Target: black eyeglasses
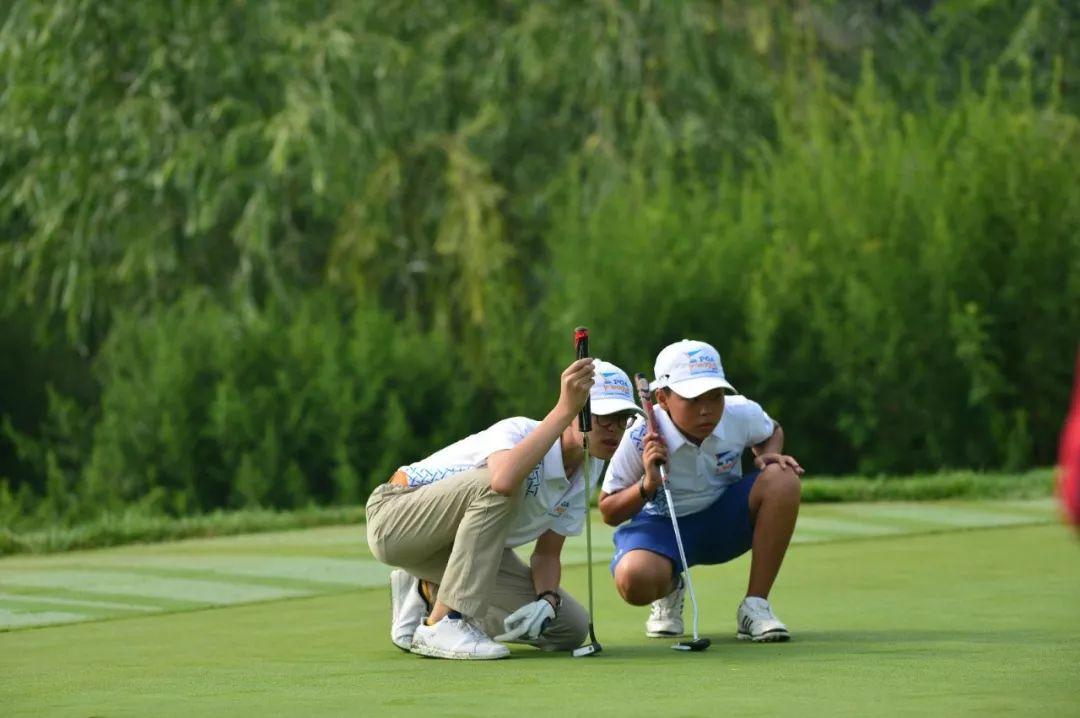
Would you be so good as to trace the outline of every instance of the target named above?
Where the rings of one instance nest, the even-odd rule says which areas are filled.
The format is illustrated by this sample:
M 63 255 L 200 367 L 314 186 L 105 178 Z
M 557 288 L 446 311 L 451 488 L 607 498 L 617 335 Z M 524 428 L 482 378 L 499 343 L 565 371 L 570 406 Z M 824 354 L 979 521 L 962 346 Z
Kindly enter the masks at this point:
M 637 415 L 634 411 L 625 411 L 607 415 L 601 415 L 593 414 L 592 419 L 595 424 L 605 429 L 609 430 L 622 431 L 626 429 Z

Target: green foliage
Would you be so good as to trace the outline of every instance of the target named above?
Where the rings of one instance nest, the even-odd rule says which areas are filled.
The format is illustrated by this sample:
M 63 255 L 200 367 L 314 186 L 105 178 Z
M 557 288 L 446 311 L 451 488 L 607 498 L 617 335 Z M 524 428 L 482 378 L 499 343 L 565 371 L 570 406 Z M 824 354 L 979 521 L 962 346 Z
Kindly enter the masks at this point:
M 100 358 L 101 381 L 105 389 L 85 481 L 91 504 L 128 502 L 153 490 L 163 491 L 166 510 L 177 514 L 223 506 L 299 506 L 310 502 L 356 502 L 409 456 L 420 455 L 453 438 L 473 410 L 476 392 L 453 359 L 457 350 L 442 332 L 410 330 L 376 308 L 362 306 L 345 312 L 327 296 L 312 295 L 294 307 L 276 307 L 264 313 L 237 314 L 200 294 L 191 294 L 159 315 L 119 320 Z
M 952 105 L 914 116 L 878 94 L 869 68 L 851 103 L 844 103 L 819 86 L 810 105 L 781 112 L 777 144 L 763 148 L 754 170 L 705 178 L 679 171 L 678 160 L 659 160 L 667 171 L 633 174 L 590 209 L 570 201 L 550 236 L 553 264 L 545 294 L 552 339 L 577 316 L 602 327 L 611 354 L 632 370 L 649 368 L 656 348 L 685 336 L 707 339 L 719 347 L 736 387 L 762 402 L 785 426 L 791 450 L 810 467 L 832 472 L 913 471 L 928 467 L 1022 467 L 1051 460 L 1067 397 L 1080 320 L 1080 191 L 1072 180 L 1080 160 L 1080 128 L 1075 117 L 1021 95 L 1004 96 L 994 75 L 984 91 L 968 91 Z M 568 195 L 578 197 L 581 189 L 568 183 Z
M 0 116 L 0 222 L 12 231 L 0 257 L 17 297 L 36 300 L 66 317 L 72 335 L 89 344 L 113 311 L 175 300 L 192 283 L 232 291 L 255 302 L 327 280 L 347 293 L 375 295 L 387 306 L 427 317 L 447 312 L 468 325 L 484 322 L 484 284 L 501 278 L 510 259 L 526 260 L 539 248 L 537 224 L 549 209 L 544 194 L 562 160 L 589 145 L 615 156 L 628 150 L 640 132 L 660 131 L 682 137 L 685 150 L 707 157 L 739 152 L 742 136 L 770 123 L 770 96 L 761 62 L 745 51 L 710 53 L 710 44 L 736 50 L 746 45 L 709 3 L 644 3 L 635 11 L 615 3 L 491 3 L 478 1 L 423 6 L 401 0 L 339 3 L 315 1 L 160 4 L 66 0 L 48 5 L 20 0 L 0 30 L 0 67 L 6 68 L 5 112 Z M 706 117 L 723 116 L 725 133 L 706 132 Z
M 911 3 L 576 2 L 522 3 L 463 0 L 454 4 L 323 0 L 160 4 L 92 0 L 16 1 L 0 6 L 0 370 L 0 510 L 7 521 L 78 523 L 135 503 L 151 513 L 181 514 L 218 508 L 361 501 L 394 468 L 510 413 L 540 416 L 550 408 L 575 324 L 593 326 L 596 352 L 631 371 L 649 370 L 658 347 L 686 335 L 717 343 L 735 385 L 764 404 L 786 427 L 790 447 L 813 471 L 907 472 L 942 467 L 1019 468 L 1051 462 L 1080 327 L 1080 200 L 1076 109 L 1077 9 L 1062 0 Z

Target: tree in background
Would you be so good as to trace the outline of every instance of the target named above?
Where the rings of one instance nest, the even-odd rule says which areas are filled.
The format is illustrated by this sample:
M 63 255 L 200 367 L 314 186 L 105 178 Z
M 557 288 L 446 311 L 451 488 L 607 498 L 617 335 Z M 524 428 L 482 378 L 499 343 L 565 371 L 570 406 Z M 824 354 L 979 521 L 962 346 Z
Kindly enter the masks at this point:
M 685 335 L 711 339 L 748 393 L 772 396 L 800 453 L 816 471 L 913 471 L 949 466 L 1018 466 L 1050 462 L 1080 317 L 1076 125 L 1076 9 L 1064 2 L 909 3 L 578 3 L 230 2 L 175 5 L 68 0 L 47 4 L 18 0 L 0 11 L 0 338 L 5 344 L 0 503 L 21 516 L 44 495 L 45 519 L 139 499 L 176 513 L 223 506 L 360 500 L 390 468 L 504 414 L 547 406 L 540 380 L 562 362 L 567 328 L 585 321 L 598 329 L 597 351 L 628 366 L 649 367 L 656 347 Z M 507 406 L 507 396 L 525 393 L 526 405 Z

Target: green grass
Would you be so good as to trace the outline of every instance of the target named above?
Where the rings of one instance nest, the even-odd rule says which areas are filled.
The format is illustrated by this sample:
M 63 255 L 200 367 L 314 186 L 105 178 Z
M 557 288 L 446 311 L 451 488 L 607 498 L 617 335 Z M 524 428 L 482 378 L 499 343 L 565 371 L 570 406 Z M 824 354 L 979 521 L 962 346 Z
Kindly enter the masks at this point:
M 37 554 L 191 538 L 223 536 L 333 525 L 355 524 L 364 520 L 364 506 L 312 507 L 294 510 L 249 509 L 235 511 L 218 511 L 198 516 L 172 517 L 133 507 L 121 513 L 106 513 L 92 520 L 70 526 L 54 525 L 44 529 L 14 530 L 10 527 L 0 527 L 0 556 L 24 553 Z M 960 471 L 910 477 L 825 477 L 804 479 L 803 486 L 803 503 L 894 501 L 937 501 L 945 499 L 1031 499 L 1051 496 L 1053 489 L 1053 470 L 1037 469 L 1018 474 L 994 474 Z
M 248 509 L 233 511 L 220 511 L 194 516 L 176 517 L 144 512 L 134 508 L 121 513 L 105 513 L 95 519 L 70 526 L 55 526 L 38 530 L 14 531 L 9 528 L 0 528 L 0 556 L 24 553 L 47 553 L 192 538 L 224 536 L 332 525 L 355 524 L 364 520 L 364 506 L 346 506 L 342 507 L 310 507 L 292 510 Z
M 1077 715 L 1075 668 L 1080 662 L 1080 545 L 1060 525 L 1026 525 L 930 534 L 873 534 L 870 539 L 808 541 L 793 546 L 772 599 L 795 636 L 787 645 L 747 645 L 733 640 L 735 608 L 746 583 L 746 557 L 725 566 L 694 569 L 704 632 L 715 642 L 708 652 L 686 655 L 668 649 L 671 642 L 642 636 L 643 610 L 620 603 L 604 570 L 597 572 L 597 630 L 605 652 L 588 660 L 515 648 L 512 660 L 474 664 L 426 660 L 399 652 L 388 643 L 388 598 L 385 585 L 312 597 L 0 633 L 0 700 L 5 716 L 386 715 L 464 716 L 505 714 L 625 716 L 792 715 Z M 331 529 L 45 557 L 12 558 L 0 562 L 0 589 L 9 589 L 17 571 L 82 564 L 87 571 L 127 565 L 132 571 L 163 555 L 222 561 L 234 556 L 340 559 L 365 557 L 360 527 Z M 880 524 L 891 530 L 905 520 L 914 531 L 920 505 L 871 506 L 857 512 L 866 526 Z M 995 503 L 946 506 L 953 515 L 987 516 L 1034 508 Z M 851 508 L 806 507 L 806 525 L 820 532 Z M 584 599 L 586 570 L 579 565 L 566 569 L 563 584 Z M 1042 502 L 1038 522 L 1051 516 Z
M 1044 468 L 1021 473 L 983 473 L 972 471 L 955 471 L 908 477 L 825 477 L 804 479 L 803 484 L 803 503 L 889 501 L 936 501 L 944 499 L 1029 499 L 1053 495 L 1054 473 L 1052 469 Z

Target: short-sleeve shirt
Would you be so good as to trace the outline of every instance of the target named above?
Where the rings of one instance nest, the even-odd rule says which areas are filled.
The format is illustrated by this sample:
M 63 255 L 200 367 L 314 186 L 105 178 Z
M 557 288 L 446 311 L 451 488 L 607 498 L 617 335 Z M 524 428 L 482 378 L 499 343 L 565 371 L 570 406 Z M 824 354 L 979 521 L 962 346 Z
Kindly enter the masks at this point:
M 677 517 L 699 512 L 717 500 L 729 486 L 742 479 L 742 454 L 747 447 L 761 443 L 772 435 L 776 425 L 759 404 L 741 395 L 726 397 L 724 411 L 714 431 L 698 446 L 686 438 L 675 426 L 666 412 L 659 405 L 653 408 L 660 433 L 668 449 L 668 479 Z M 645 475 L 642 454 L 647 427 L 645 419 L 640 417 L 625 433 L 611 461 L 602 489 L 606 494 L 613 494 L 638 482 Z M 663 491 L 658 491 L 653 501 L 647 502 L 642 511 L 656 515 L 668 515 L 667 502 Z
M 583 531 L 586 496 L 583 464 L 568 478 L 563 464 L 560 442 L 556 441 L 524 480 L 522 501 L 507 535 L 506 546 L 512 548 L 532 542 L 549 529 L 563 536 L 577 536 Z M 407 477 L 410 486 L 422 486 L 446 479 L 467 470 L 484 467 L 493 453 L 509 449 L 518 444 L 539 425 L 538 421 L 523 417 L 516 417 L 500 421 L 485 430 L 469 436 L 442 449 L 421 461 L 399 468 Z M 595 481 L 601 476 L 603 460 L 590 458 L 591 479 Z

